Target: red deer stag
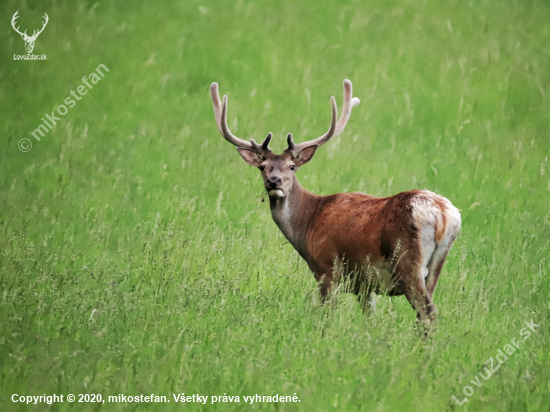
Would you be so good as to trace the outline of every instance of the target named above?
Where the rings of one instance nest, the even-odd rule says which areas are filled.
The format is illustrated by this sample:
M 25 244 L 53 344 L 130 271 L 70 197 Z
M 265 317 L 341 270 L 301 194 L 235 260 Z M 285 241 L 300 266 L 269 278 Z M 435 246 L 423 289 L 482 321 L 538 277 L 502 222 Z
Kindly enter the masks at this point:
M 343 112 L 339 121 L 335 99 L 331 98 L 332 118 L 329 130 L 323 135 L 313 140 L 295 144 L 290 133 L 287 138 L 288 146 L 279 156 L 267 148 L 273 134 L 270 132 L 260 145 L 253 138 L 248 142 L 233 135 L 227 125 L 227 95 L 220 101 L 217 82 L 210 86 L 217 126 L 222 136 L 237 147 L 237 151 L 248 164 L 260 169 L 270 201 L 272 218 L 284 235 L 309 266 L 319 284 L 322 299 L 329 297 L 332 285 L 339 282 L 342 275 L 361 280 L 352 286 L 355 293 L 374 291 L 381 292 L 383 279 L 390 280 L 384 292 L 391 296 L 404 294 L 422 321 L 435 321 L 437 310 L 432 298 L 443 264 L 461 225 L 460 212 L 446 198 L 425 190 L 406 191 L 390 197 L 378 198 L 359 193 L 341 193 L 328 196 L 321 196 L 310 193 L 301 186 L 296 177 L 297 170 L 312 158 L 317 148 L 342 132 L 348 122 L 353 106 L 359 104 L 359 99 L 352 97 L 352 83 L 345 79 Z M 378 274 L 375 284 L 369 276 L 357 276 L 368 266 Z

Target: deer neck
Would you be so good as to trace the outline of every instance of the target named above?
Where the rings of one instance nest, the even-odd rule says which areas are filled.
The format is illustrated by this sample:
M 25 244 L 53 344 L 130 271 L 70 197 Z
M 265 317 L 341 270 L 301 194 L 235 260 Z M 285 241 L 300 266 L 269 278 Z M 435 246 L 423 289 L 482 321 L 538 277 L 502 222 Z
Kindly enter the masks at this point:
M 306 243 L 307 237 L 307 232 L 313 217 L 318 207 L 320 197 L 309 192 L 300 185 L 295 176 L 290 192 L 284 198 L 270 198 L 270 206 L 272 217 L 274 221 L 287 239 L 304 259 L 306 259 L 307 253 Z

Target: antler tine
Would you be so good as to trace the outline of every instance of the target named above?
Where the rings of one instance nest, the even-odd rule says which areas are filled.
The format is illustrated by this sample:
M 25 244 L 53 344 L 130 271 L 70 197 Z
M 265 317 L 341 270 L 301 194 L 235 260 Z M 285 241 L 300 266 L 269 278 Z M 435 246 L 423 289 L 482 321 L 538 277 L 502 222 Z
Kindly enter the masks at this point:
M 271 132 L 270 131 L 264 140 L 264 142 L 262 144 L 262 148 L 263 150 L 267 150 L 269 149 L 268 146 L 273 136 Z
M 239 147 L 247 148 L 251 148 L 252 144 L 241 139 L 232 134 L 228 127 L 227 122 L 227 116 L 228 98 L 225 94 L 223 98 L 220 123 L 222 131 L 222 135 L 229 141 L 235 145 Z
M 43 26 L 41 30 L 42 32 L 49 21 L 49 17 L 46 12 L 45 14 L 44 12 L 45 16 L 45 23 L 44 21 Z
M 210 87 L 211 96 L 213 104 L 215 116 L 216 124 L 221 134 L 223 135 L 223 131 L 221 127 L 221 102 L 219 96 L 218 84 L 215 82 L 213 82 Z
M 350 80 L 346 79 L 344 82 L 344 101 L 342 114 L 337 124 L 336 121 L 338 115 L 337 112 L 336 103 L 334 97 L 331 97 L 332 111 L 332 116 L 331 125 L 328 132 L 316 139 L 304 142 L 298 144 L 294 144 L 291 133 L 288 138 L 289 147 L 285 150 L 295 155 L 308 146 L 316 145 L 320 146 L 324 144 L 334 137 L 338 136 L 344 129 L 350 117 L 352 107 L 359 104 L 361 100 L 352 97 L 352 84 Z
M 45 15 L 45 20 L 43 24 L 43 27 L 39 30 L 38 31 L 34 30 L 32 35 L 31 38 L 36 39 L 41 32 L 43 31 L 47 24 L 49 20 L 48 14 L 44 13 Z
M 43 31 L 47 24 L 49 20 L 48 14 L 44 13 L 45 15 L 45 20 L 43 24 L 43 27 L 39 30 L 33 30 L 33 34 L 31 37 L 31 38 L 36 39 L 41 32 Z
M 295 144 L 292 138 L 292 133 L 289 133 L 287 137 L 288 148 L 287 150 L 291 152 L 295 149 Z
M 292 136 L 290 133 L 286 140 L 291 141 L 293 145 L 292 149 L 290 146 L 285 150 L 290 152 L 294 155 L 298 154 L 302 150 L 308 146 L 317 145 L 319 146 L 329 141 L 334 135 L 337 126 L 336 121 L 338 117 L 337 107 L 336 102 L 334 97 L 331 97 L 331 104 L 332 112 L 331 123 L 328 131 L 322 136 L 316 139 L 296 144 L 292 140 Z
M 218 85 L 216 82 L 213 82 L 210 87 L 211 95 L 213 103 L 216 122 L 219 130 L 222 136 L 231 143 L 238 147 L 247 148 L 252 148 L 252 144 L 241 139 L 233 135 L 230 131 L 227 125 L 226 117 L 227 111 L 227 103 L 228 99 L 225 95 L 223 99 L 223 105 L 220 99 Z
M 272 151 L 270 150 L 268 146 L 273 136 L 271 132 L 270 131 L 260 146 L 253 138 L 250 141 L 255 151 L 260 154 L 265 154 Z
M 223 98 L 223 103 L 220 101 L 218 85 L 215 81 L 210 86 L 211 95 L 213 103 L 216 122 L 221 135 L 228 141 L 238 147 L 251 150 L 261 155 L 263 155 L 271 151 L 268 147 L 272 137 L 272 133 L 269 133 L 260 146 L 253 138 L 248 142 L 239 138 L 232 134 L 227 125 L 227 114 L 228 98 L 225 94 Z
M 14 14 L 12 18 L 12 26 L 16 32 L 20 34 L 21 35 L 26 35 L 26 29 L 24 33 L 22 33 L 19 31 L 19 27 L 17 27 L 15 26 L 17 18 L 19 17 L 18 14 L 18 9 Z
M 338 135 L 342 132 L 346 125 L 350 117 L 352 107 L 360 104 L 360 99 L 352 97 L 352 84 L 350 80 L 346 79 L 344 82 L 344 101 L 342 114 L 338 122 L 334 136 L 334 137 Z

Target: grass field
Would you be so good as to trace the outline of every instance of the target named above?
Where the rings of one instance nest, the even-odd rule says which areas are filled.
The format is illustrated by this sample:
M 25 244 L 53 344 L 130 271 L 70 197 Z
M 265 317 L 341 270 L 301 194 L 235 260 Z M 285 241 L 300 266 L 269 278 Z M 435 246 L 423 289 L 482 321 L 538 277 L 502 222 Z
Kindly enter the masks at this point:
M 6 0 L 0 6 L 0 113 L 0 411 L 68 410 L 101 411 L 188 410 L 377 411 L 550 411 L 550 163 L 550 26 L 548 1 L 256 1 L 22 1 Z M 356 96 L 362 99 L 343 134 L 317 151 L 313 160 L 299 171 L 300 184 L 318 195 L 357 190 L 381 197 L 412 189 L 428 189 L 447 197 L 462 211 L 463 229 L 450 254 L 434 296 L 440 313 L 435 332 L 424 342 L 415 325 L 415 314 L 404 297 L 379 297 L 377 313 L 364 316 L 354 296 L 340 295 L 329 305 L 321 305 L 312 273 L 272 222 L 258 171 L 247 165 L 217 131 L 208 90 L 212 80 L 230 97 L 229 125 L 239 137 L 261 139 L 270 131 L 275 135 L 272 148 L 282 151 L 288 131 L 298 142 L 322 135 L 329 125 L 331 94 L 341 107 L 342 80 L 352 79 Z M 39 142 L 30 133 L 102 63 L 110 70 Z M 45 61 L 15 61 L 13 55 L 26 54 L 23 41 L 8 23 L 17 9 L 22 30 L 40 27 L 44 11 L 50 18 L 32 53 L 48 55 Z M 64 403 L 31 405 L 12 402 L 12 395 L 101 394 L 106 403 Z M 516 337 L 520 346 L 480 388 L 471 382 L 495 355 Z M 171 403 L 108 403 L 108 395 L 164 394 Z M 296 395 L 300 403 L 245 403 L 243 395 Z M 175 403 L 173 394 L 210 396 L 206 405 Z M 540 327 L 523 342 L 521 332 L 532 319 Z M 33 150 L 21 153 L 17 143 L 27 137 Z M 451 398 L 464 399 L 467 384 L 474 392 L 461 407 Z M 239 396 L 240 403 L 223 403 L 222 395 Z

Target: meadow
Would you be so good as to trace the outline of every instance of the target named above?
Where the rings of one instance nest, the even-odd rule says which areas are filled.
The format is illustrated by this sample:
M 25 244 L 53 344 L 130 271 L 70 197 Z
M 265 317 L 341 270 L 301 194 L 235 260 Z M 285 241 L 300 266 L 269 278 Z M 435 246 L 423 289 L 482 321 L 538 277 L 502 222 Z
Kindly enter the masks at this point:
M 0 3 L 0 301 L 0 411 L 288 410 L 292 411 L 548 411 L 550 403 L 550 163 L 550 26 L 548 1 L 408 1 L 167 1 L 7 0 Z M 328 129 L 332 94 L 341 108 L 343 79 L 351 79 L 360 100 L 344 133 L 318 150 L 312 161 L 300 169 L 298 179 L 306 189 L 322 195 L 355 190 L 381 197 L 412 189 L 428 189 L 449 198 L 462 212 L 462 230 L 446 262 L 434 298 L 439 310 L 438 324 L 428 339 L 422 339 L 406 297 L 379 296 L 376 313 L 363 314 L 355 297 L 338 292 L 330 304 L 321 305 L 314 276 L 273 223 L 258 171 L 246 164 L 216 128 L 208 86 L 215 80 L 229 97 L 229 126 L 239 137 L 260 139 L 273 132 L 273 150 L 282 151 L 288 131 L 297 142 L 319 136 Z M 39 142 L 30 135 L 100 63 L 110 70 Z M 36 42 L 34 54 L 47 54 L 47 61 L 14 61 L 13 54 L 26 54 L 23 40 L 8 23 L 17 9 L 21 28 L 39 28 L 45 11 L 50 21 Z M 12 395 L 101 394 L 106 403 L 62 403 L 30 405 L 12 401 Z M 517 350 L 480 386 L 470 383 L 513 338 L 521 341 Z M 108 395 L 164 394 L 171 403 L 107 402 Z M 244 403 L 243 395 L 296 395 L 300 403 Z M 174 402 L 173 394 L 209 396 L 207 404 Z M 530 320 L 540 326 L 523 342 L 520 333 Z M 211 402 L 211 396 L 240 396 L 240 402 Z M 33 143 L 30 152 L 19 151 L 18 142 L 26 137 Z M 463 401 L 465 385 L 474 391 L 461 406 L 451 396 Z

